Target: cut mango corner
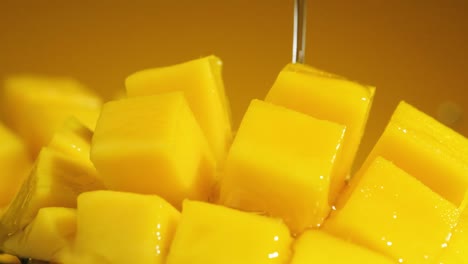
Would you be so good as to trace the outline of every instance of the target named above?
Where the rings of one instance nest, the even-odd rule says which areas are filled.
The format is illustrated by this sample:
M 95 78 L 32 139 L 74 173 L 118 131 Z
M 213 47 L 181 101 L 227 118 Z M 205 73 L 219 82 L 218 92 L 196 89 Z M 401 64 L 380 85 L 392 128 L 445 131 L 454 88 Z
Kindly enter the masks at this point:
M 342 154 L 340 158 L 337 162 L 336 176 L 332 178 L 329 201 L 330 203 L 334 203 L 350 174 L 359 145 L 362 138 L 374 97 L 375 88 L 370 86 L 362 85 L 356 82 L 350 81 L 342 77 L 319 70 L 310 66 L 299 64 L 287 64 L 279 74 L 273 85 L 266 96 L 265 101 L 285 107 L 311 116 L 315 118 L 337 123 L 346 126 L 346 132 L 341 146 Z

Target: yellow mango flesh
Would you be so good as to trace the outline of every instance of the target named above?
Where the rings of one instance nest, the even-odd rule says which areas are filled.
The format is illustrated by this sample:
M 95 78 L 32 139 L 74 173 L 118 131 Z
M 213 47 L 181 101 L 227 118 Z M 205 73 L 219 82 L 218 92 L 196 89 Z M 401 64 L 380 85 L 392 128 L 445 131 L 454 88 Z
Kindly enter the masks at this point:
M 315 227 L 320 225 L 328 214 L 330 207 L 328 201 L 331 179 L 336 176 L 336 160 L 339 159 L 340 147 L 345 129 L 343 126 L 330 122 L 317 119 L 295 111 L 258 100 L 253 100 L 248 109 L 241 124 L 227 158 L 225 170 L 221 183 L 220 202 L 227 206 L 253 212 L 262 212 L 272 216 L 282 218 L 288 225 L 293 233 L 297 233 L 308 227 Z
M 200 264 L 265 264 L 286 264 L 291 254 L 290 247 L 292 240 L 288 229 L 281 220 L 269 218 L 260 215 L 238 211 L 217 205 L 194 201 L 184 200 L 182 216 L 177 230 L 175 234 L 169 255 L 166 264 L 179 264 L 183 263 Z
M 56 150 L 61 153 L 74 157 L 78 160 L 80 160 L 88 163 L 89 166 L 93 166 L 90 160 L 90 144 L 93 136 L 93 132 L 83 125 L 81 123 L 78 119 L 72 117 L 66 120 L 60 128 L 56 131 L 48 145 L 49 148 Z
M 127 92 L 130 97 L 136 96 L 149 95 L 177 91 L 182 91 L 186 97 L 190 107 L 193 112 L 211 147 L 217 161 L 222 161 L 226 154 L 232 137 L 229 104 L 225 94 L 221 71 L 222 63 L 220 59 L 214 56 L 206 57 L 171 66 L 144 70 L 131 75 L 125 80 Z
M 26 226 L 24 230 L 15 234 L 7 239 L 2 246 L 5 251 L 18 256 L 47 261 L 57 260 L 57 254 L 67 246 L 71 244 L 74 238 L 76 230 L 76 209 L 59 207 L 48 207 L 40 209 L 32 222 Z
M 225 156 L 232 137 L 228 106 L 222 82 L 220 60 L 213 56 L 178 65 L 143 71 L 131 75 L 126 82 L 129 98 L 109 104 L 93 143 L 93 159 L 103 176 L 97 174 L 90 160 L 90 141 L 93 133 L 74 118 L 66 120 L 72 114 L 93 129 L 98 111 L 96 97 L 70 79 L 11 78 L 7 82 L 2 109 L 8 114 L 6 120 L 35 150 L 49 142 L 39 156 L 33 175 L 29 177 L 12 203 L 6 209 L 0 204 L 0 251 L 68 264 L 165 263 L 169 250 L 169 264 L 192 263 L 428 263 L 441 264 L 468 263 L 467 213 L 458 214 L 466 205 L 468 154 L 468 143 L 466 139 L 403 102 L 397 109 L 388 127 L 364 165 L 340 198 L 338 208 L 326 222 L 324 230 L 305 230 L 293 245 L 289 230 L 298 235 L 306 228 L 320 226 L 350 170 L 362 134 L 375 89 L 351 82 L 341 77 L 299 64 L 289 64 L 282 71 L 264 102 L 254 101 L 244 120 L 224 167 Z M 169 203 L 156 196 L 110 191 L 87 192 L 103 188 L 102 179 L 126 191 L 161 194 L 179 209 L 184 198 L 214 201 L 212 188 L 218 179 L 214 176 L 216 165 L 223 171 L 219 200 L 222 204 L 252 212 L 248 213 L 210 204 L 186 200 L 180 228 L 176 231 L 180 215 Z M 14 173 L 3 174 L 16 162 L 7 160 L 19 145 L 8 135 L 2 144 L 2 126 L 0 129 L 0 202 L 3 187 L 10 191 L 10 184 L 2 186 L 1 178 Z M 43 207 L 48 206 L 75 206 L 79 193 L 79 236 L 74 237 L 77 218 L 75 209 Z M 170 246 L 175 231 L 176 237 Z
M 364 263 L 381 264 L 394 264 L 395 262 L 388 258 L 368 249 L 333 236 L 322 231 L 316 230 L 310 230 L 303 233 L 294 243 L 294 254 L 290 264 L 301 264 L 324 263 L 337 263 L 360 264 Z
M 458 222 L 459 210 L 451 203 L 432 191 L 422 183 L 390 162 L 378 156 L 357 183 L 356 187 L 345 205 L 333 213 L 324 226 L 326 230 L 344 239 L 358 243 L 390 257 L 396 261 L 406 263 L 433 263 L 450 237 L 451 230 Z
M 21 263 L 19 259 L 15 256 L 8 254 L 4 254 L 0 253 L 0 263 L 11 264 L 19 264 Z
M 134 192 L 148 194 L 157 194 L 179 208 L 183 199 L 188 198 L 203 200 L 207 200 L 215 179 L 215 163 L 208 145 L 188 105 L 182 92 L 176 92 L 163 94 L 131 98 L 105 103 L 94 134 L 91 149 L 91 159 L 99 172 L 103 181 L 108 188 L 113 190 Z
M 158 196 L 110 191 L 96 191 L 81 194 L 78 198 L 78 215 L 77 219 L 78 225 L 74 251 L 75 255 L 69 263 L 106 264 L 124 264 L 133 263 L 164 264 L 172 238 L 179 220 L 180 214 L 175 208 Z
M 8 125 L 9 125 L 24 139 L 29 147 L 31 154 L 35 157 L 43 146 L 46 146 L 55 132 L 68 117 L 74 116 L 89 128 L 93 130 L 101 107 L 101 99 L 89 91 L 82 85 L 73 79 L 63 78 L 49 78 L 34 76 L 17 76 L 8 78 L 5 83 L 4 91 L 3 112 Z
M 344 184 L 351 171 L 352 165 L 362 137 L 368 117 L 372 103 L 375 89 L 371 87 L 364 86 L 347 80 L 341 77 L 318 70 L 309 66 L 298 64 L 288 64 L 280 73 L 273 86 L 267 94 L 265 101 L 286 107 L 306 114 L 316 118 L 338 123 L 346 126 L 346 132 L 342 144 L 342 154 L 337 166 L 337 176 L 332 179 L 331 184 L 330 197 L 330 202 L 333 203 Z
M 358 173 L 356 177 L 361 175 L 377 156 L 381 156 L 393 162 L 398 166 L 422 182 L 434 191 L 457 206 L 461 205 L 468 187 L 468 140 L 405 102 L 401 102 L 395 111 L 387 127 Z M 345 202 L 353 186 L 340 198 L 340 203 Z
M 30 168 L 30 162 L 28 153 L 25 144 L 15 134 L 0 123 L 0 208 L 7 206 L 19 189 Z
M 468 264 L 468 210 L 465 209 L 461 214 L 459 221 L 456 227 L 454 228 L 449 241 L 444 247 L 442 254 L 437 264 Z
M 69 121 L 75 126 L 66 126 L 59 130 L 52 140 L 50 148 L 46 147 L 42 149 L 37 158 L 30 174 L 23 183 L 20 189 L 5 211 L 0 220 L 0 242 L 5 239 L 6 234 L 14 233 L 23 228 L 32 221 L 40 208 L 47 207 L 68 207 L 72 208 L 76 207 L 76 199 L 79 194 L 86 191 L 96 190 L 105 188 L 98 177 L 96 170 L 91 163 L 87 154 L 82 151 L 89 147 L 89 130 L 80 124 Z M 76 141 L 75 138 L 83 138 L 82 142 Z

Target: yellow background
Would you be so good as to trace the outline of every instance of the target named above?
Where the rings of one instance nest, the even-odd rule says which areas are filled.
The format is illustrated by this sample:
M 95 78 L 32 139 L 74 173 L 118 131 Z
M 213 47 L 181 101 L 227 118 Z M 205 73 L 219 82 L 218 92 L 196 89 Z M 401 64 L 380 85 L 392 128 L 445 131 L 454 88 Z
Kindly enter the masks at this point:
M 131 73 L 144 68 L 168 65 L 214 53 L 223 59 L 226 88 L 231 100 L 234 122 L 238 124 L 250 98 L 263 98 L 279 71 L 291 59 L 292 13 L 292 0 L 243 0 L 231 1 L 209 0 L 188 1 L 152 0 L 122 1 L 10 0 L 1 0 L 0 5 L 0 77 L 13 73 L 31 72 L 52 75 L 74 76 L 109 99 L 123 87 L 124 78 Z M 440 103 L 448 101 L 458 104 L 464 112 L 453 128 L 467 137 L 468 133 L 467 111 L 468 52 L 468 1 L 460 0 L 364 0 L 360 1 L 336 0 L 308 0 L 308 38 L 306 56 L 307 63 L 361 82 L 377 86 L 377 92 L 362 153 L 366 153 L 378 137 L 398 101 L 404 99 L 433 116 L 437 116 L 437 109 Z

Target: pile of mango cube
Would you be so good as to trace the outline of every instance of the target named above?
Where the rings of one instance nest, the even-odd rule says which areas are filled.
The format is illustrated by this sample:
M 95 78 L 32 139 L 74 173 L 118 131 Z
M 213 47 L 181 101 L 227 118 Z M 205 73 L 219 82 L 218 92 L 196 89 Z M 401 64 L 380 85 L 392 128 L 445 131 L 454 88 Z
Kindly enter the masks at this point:
M 125 81 L 126 96 L 103 104 L 101 99 L 73 79 L 30 76 L 16 76 L 7 79 L 3 88 L 1 108 L 4 122 L 0 126 L 0 250 L 11 255 L 63 264 L 242 264 L 371 263 L 424 263 L 445 264 L 468 263 L 468 209 L 464 210 L 468 201 L 468 140 L 405 102 L 398 105 L 380 138 L 362 166 L 352 173 L 353 162 L 365 129 L 375 89 L 305 65 L 289 64 L 280 73 L 264 100 L 252 100 L 237 131 L 233 133 L 229 106 L 221 75 L 222 63 L 216 56 L 210 56 L 172 66 L 145 70 L 130 75 Z

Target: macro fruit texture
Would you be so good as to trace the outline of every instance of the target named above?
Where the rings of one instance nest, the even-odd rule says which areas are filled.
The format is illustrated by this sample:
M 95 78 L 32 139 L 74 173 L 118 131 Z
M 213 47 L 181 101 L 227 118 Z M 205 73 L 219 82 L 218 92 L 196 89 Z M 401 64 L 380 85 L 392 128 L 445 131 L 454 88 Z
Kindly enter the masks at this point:
M 23 141 L 10 130 L 2 124 L 0 122 L 0 197 L 0 208 L 7 206 L 20 187 L 22 182 L 27 175 L 30 164 L 30 160 L 27 148 Z
M 59 130 L 49 146 L 42 149 L 38 156 L 28 177 L 24 180 L 20 189 L 1 215 L 0 224 L 0 242 L 2 243 L 10 236 L 24 229 L 34 219 L 41 208 L 48 207 L 67 207 L 71 208 L 76 207 L 76 198 L 80 193 L 104 188 L 97 175 L 96 170 L 89 160 L 89 154 L 83 153 L 89 145 L 91 138 L 86 136 L 90 136 L 90 131 L 82 125 L 77 120 L 70 120 L 68 124 L 64 125 L 63 129 Z M 61 148 L 57 146 L 69 146 Z M 66 137 L 67 134 L 74 135 Z M 82 140 L 75 140 L 79 138 Z
M 340 147 L 342 153 L 340 158 L 337 162 L 335 176 L 331 178 L 329 196 L 330 204 L 334 202 L 345 183 L 345 181 L 350 175 L 354 159 L 363 135 L 375 92 L 375 88 L 359 84 L 345 79 L 345 78 L 304 65 L 300 64 L 288 64 L 280 73 L 266 97 L 266 101 L 286 107 L 293 110 L 301 112 L 316 118 L 326 120 L 344 125 L 347 129 Z
M 277 264 L 334 263 L 405 263 L 462 264 L 467 262 L 468 140 L 405 102 L 401 102 L 365 163 L 353 173 L 353 161 L 366 125 L 375 89 L 308 66 L 289 64 L 281 71 L 265 100 L 252 100 L 237 132 L 233 133 L 221 72 L 221 62 L 217 57 L 209 56 L 177 65 L 140 71 L 126 78 L 127 96 L 103 104 L 94 131 L 68 113 L 55 129 L 48 121 L 43 123 L 51 134 L 46 144 L 15 135 L 6 128 L 0 131 L 0 140 L 6 141 L 4 155 L 12 158 L 3 163 L 7 176 L 0 175 L 0 180 L 16 180 L 3 188 L 15 194 L 0 210 L 0 249 L 8 253 L 62 264 L 117 264 L 121 263 L 162 264 L 272 263 Z M 21 108 L 19 113 L 32 113 L 25 102 L 39 100 L 46 113 L 57 111 L 55 104 L 44 104 L 45 97 L 29 97 L 24 91 L 37 91 L 41 86 L 21 90 L 20 96 L 7 98 L 7 103 Z M 21 186 L 12 174 L 25 163 L 26 149 L 40 147 L 33 169 Z M 90 100 L 84 89 L 54 90 L 66 105 L 85 104 Z M 41 122 L 29 122 L 30 115 L 12 115 L 7 123 L 40 126 Z M 16 83 L 36 83 L 27 78 Z
M 142 97 L 134 97 L 106 103 L 103 107 L 93 138 L 91 150 L 91 159 L 95 165 L 106 187 L 112 190 L 135 192 L 149 194 L 159 194 L 179 209 L 184 198 L 208 200 L 211 188 L 214 184 L 216 164 L 202 131 L 190 109 L 183 93 L 179 92 L 172 92 Z
M 60 207 L 42 207 L 37 213 L 34 219 L 21 231 L 9 237 L 3 244 L 4 250 L 18 256 L 39 259 L 56 260 L 60 251 L 73 241 L 76 230 L 76 209 Z
M 459 212 L 457 207 L 402 170 L 389 161 L 378 156 L 360 179 L 345 205 L 332 214 L 326 223 L 325 230 L 336 235 L 359 243 L 378 252 L 385 254 L 401 262 L 418 263 L 433 263 L 441 252 L 458 220 Z
M 165 93 L 173 91 L 182 91 L 187 100 L 188 104 L 203 132 L 210 146 L 217 161 L 223 161 L 232 138 L 232 129 L 229 103 L 224 90 L 224 86 L 221 74 L 222 66 L 222 61 L 215 56 L 209 56 L 172 66 L 144 70 L 130 75 L 125 81 L 128 97 L 151 95 Z
M 355 264 L 365 263 L 386 264 L 395 263 L 391 259 L 366 248 L 357 245 L 336 237 L 325 232 L 317 230 L 308 230 L 298 237 L 294 244 L 294 255 L 290 263 L 295 264 L 324 263 L 346 263 Z
M 239 211 L 221 206 L 195 201 L 185 200 L 180 223 L 175 235 L 167 263 L 172 264 L 184 263 L 203 264 L 209 264 L 224 263 L 228 264 L 243 263 L 249 264 L 278 263 L 285 263 L 291 257 L 290 246 L 292 240 L 289 230 L 280 219 L 274 219 L 263 216 Z
M 78 224 L 74 246 L 76 264 L 80 258 L 93 259 L 96 263 L 100 261 L 107 263 L 153 263 L 157 264 L 164 263 L 180 216 L 179 212 L 170 204 L 158 196 L 116 192 L 112 191 L 95 191 L 81 194 L 78 198 L 77 217 Z
M 362 166 L 360 170 L 364 172 L 377 156 L 381 156 L 391 161 L 426 185 L 434 191 L 457 206 L 461 206 L 468 188 L 468 142 L 465 138 L 420 111 L 407 103 L 403 101 L 397 106 L 385 130 Z M 356 177 L 361 177 L 359 171 Z M 347 199 L 345 194 L 341 199 Z
M 282 218 L 288 225 L 293 233 L 300 233 L 306 228 L 320 226 L 328 214 L 331 207 L 328 202 L 331 183 L 337 175 L 337 163 L 340 158 L 341 151 L 340 147 L 345 133 L 345 127 L 331 122 L 320 120 L 286 108 L 257 100 L 253 100 L 250 105 L 241 124 L 227 158 L 225 170 L 220 186 L 220 204 L 252 212 L 264 212 L 271 216 Z

